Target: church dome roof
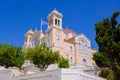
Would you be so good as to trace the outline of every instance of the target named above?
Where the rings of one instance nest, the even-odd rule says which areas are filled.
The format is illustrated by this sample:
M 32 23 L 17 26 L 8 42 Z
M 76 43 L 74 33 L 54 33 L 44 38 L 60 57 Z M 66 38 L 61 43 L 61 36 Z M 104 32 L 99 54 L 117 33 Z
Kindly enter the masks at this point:
M 66 28 L 65 30 L 64 28 L 64 33 L 71 33 L 75 34 L 77 33 L 72 30 L 68 28 Z

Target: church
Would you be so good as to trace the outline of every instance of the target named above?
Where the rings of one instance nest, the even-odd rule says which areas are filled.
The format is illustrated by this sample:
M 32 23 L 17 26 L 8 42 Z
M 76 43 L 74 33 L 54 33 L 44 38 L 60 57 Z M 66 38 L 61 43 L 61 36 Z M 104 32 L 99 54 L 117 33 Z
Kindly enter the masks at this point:
M 25 49 L 33 47 L 36 45 L 39 45 L 43 43 L 46 43 L 48 47 L 52 49 L 54 51 L 58 51 L 59 54 L 64 57 L 69 59 L 69 62 L 71 66 L 85 67 L 89 67 L 90 68 L 94 67 L 95 63 L 92 59 L 93 53 L 97 51 L 91 47 L 91 43 L 89 39 L 83 34 L 78 34 L 72 30 L 68 28 L 64 29 L 63 30 L 62 21 L 63 15 L 55 9 L 47 16 L 48 20 L 48 26 L 46 31 L 44 32 L 41 31 L 43 30 L 38 31 L 36 30 L 34 31 L 30 29 L 27 33 L 26 31 L 25 37 L 24 46 Z
M 93 53 L 97 51 L 91 47 L 91 43 L 89 39 L 83 34 L 78 34 L 69 28 L 63 29 L 62 24 L 62 14 L 55 9 L 47 16 L 48 20 L 48 26 L 46 31 L 44 32 L 42 32 L 42 27 L 40 31 L 36 30 L 35 31 L 31 30 L 30 30 L 25 34 L 24 49 L 31 48 L 35 47 L 35 45 L 41 45 L 42 43 L 46 43 L 47 46 L 54 51 L 56 51 L 62 56 L 68 59 L 69 59 L 70 68 L 59 68 L 58 69 L 57 64 L 53 64 L 49 65 L 47 69 L 43 72 L 40 71 L 39 68 L 38 68 L 28 60 L 26 60 L 22 67 L 20 71 L 19 69 L 14 67 L 6 69 L 7 68 L 1 67 L 0 68 L 0 80 L 105 80 L 105 79 L 98 77 L 99 68 L 97 67 L 96 67 L 95 63 L 92 59 Z

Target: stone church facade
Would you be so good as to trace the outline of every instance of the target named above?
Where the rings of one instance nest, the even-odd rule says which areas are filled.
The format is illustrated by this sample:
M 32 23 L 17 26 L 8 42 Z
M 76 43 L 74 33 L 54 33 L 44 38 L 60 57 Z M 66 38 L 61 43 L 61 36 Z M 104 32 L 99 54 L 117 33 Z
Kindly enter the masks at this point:
M 70 65 L 85 66 L 89 67 L 93 67 L 95 63 L 94 62 L 92 59 L 93 54 L 95 51 L 95 49 L 91 48 L 91 43 L 89 39 L 83 34 L 78 34 L 72 30 L 68 28 L 64 29 L 63 30 L 62 23 L 62 17 L 63 17 L 61 13 L 56 10 L 54 10 L 47 16 L 48 20 L 48 27 L 45 33 L 44 33 L 41 31 L 36 31 L 38 30 L 32 31 L 34 30 L 29 30 L 25 35 L 25 37 L 24 48 L 33 47 L 36 45 L 39 45 L 43 43 L 46 43 L 48 47 L 49 47 L 54 51 L 58 51 L 58 53 L 64 57 L 69 59 L 69 61 Z

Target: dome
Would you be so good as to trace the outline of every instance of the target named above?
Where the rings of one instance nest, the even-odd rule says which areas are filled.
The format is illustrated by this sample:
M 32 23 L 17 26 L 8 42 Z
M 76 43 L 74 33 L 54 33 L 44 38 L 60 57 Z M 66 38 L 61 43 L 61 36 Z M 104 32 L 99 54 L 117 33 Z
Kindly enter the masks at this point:
M 66 28 L 65 30 L 64 28 L 64 33 L 71 33 L 76 34 L 73 30 Z

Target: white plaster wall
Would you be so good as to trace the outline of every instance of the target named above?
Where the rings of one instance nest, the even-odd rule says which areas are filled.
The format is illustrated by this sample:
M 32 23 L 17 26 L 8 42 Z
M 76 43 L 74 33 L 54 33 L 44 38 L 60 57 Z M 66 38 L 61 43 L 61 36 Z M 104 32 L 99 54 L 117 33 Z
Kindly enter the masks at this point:
M 87 74 L 83 72 L 78 70 L 79 69 L 61 69 L 62 73 L 61 79 L 62 78 L 61 80 L 105 80 L 96 76 L 92 76 Z

